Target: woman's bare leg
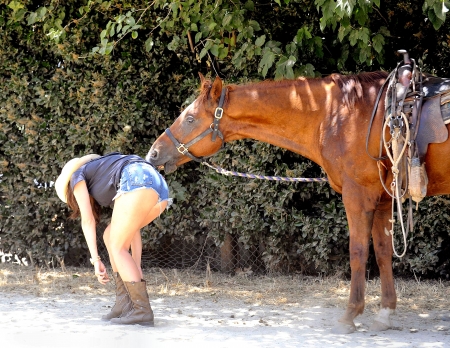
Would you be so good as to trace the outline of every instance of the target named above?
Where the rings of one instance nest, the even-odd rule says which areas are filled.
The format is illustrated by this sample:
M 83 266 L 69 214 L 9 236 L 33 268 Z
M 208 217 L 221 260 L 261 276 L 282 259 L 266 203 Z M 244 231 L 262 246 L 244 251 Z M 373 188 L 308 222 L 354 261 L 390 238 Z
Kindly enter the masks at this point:
M 133 259 L 129 252 L 130 245 L 135 237 L 137 231 L 148 224 L 161 214 L 167 205 L 167 202 L 162 202 L 158 204 L 158 195 L 153 189 L 141 189 L 124 194 L 117 198 L 115 201 L 109 234 L 109 242 L 110 254 L 117 269 L 123 280 L 127 282 L 140 282 L 141 275 L 136 263 Z
M 140 230 L 138 230 L 135 234 L 135 235 L 131 242 L 131 255 L 137 266 L 141 276 L 141 280 L 143 277 L 142 269 L 141 267 L 142 247 L 142 240 Z
M 142 242 L 140 230 L 136 232 L 136 233 L 131 243 L 131 248 L 132 256 L 136 264 L 140 271 L 142 277 L 141 261 L 142 253 Z M 109 256 L 110 262 L 113 272 L 117 272 L 117 267 L 116 267 L 112 253 L 110 251 L 110 227 L 110 223 L 105 230 L 103 235 L 103 239 L 105 243 Z

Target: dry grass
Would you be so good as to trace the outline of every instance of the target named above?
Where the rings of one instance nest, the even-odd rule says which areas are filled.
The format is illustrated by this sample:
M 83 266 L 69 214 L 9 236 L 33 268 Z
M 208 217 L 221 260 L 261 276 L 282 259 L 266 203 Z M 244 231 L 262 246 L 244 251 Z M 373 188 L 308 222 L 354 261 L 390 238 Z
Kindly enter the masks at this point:
M 176 296 L 194 298 L 201 298 L 207 296 L 215 300 L 230 299 L 240 300 L 248 303 L 264 305 L 298 305 L 311 306 L 316 305 L 345 308 L 349 297 L 350 282 L 337 277 L 310 277 L 298 275 L 246 276 L 233 276 L 208 272 L 204 273 L 187 270 L 150 269 L 144 271 L 144 276 L 147 281 L 148 289 L 151 297 L 159 297 Z M 65 272 L 59 269 L 51 270 L 36 269 L 3 263 L 0 267 L 0 291 L 26 295 L 45 296 L 66 294 L 89 295 L 114 295 L 114 287 L 111 281 L 106 287 L 96 281 L 92 269 L 68 267 Z M 395 279 L 399 307 L 404 311 L 420 312 L 450 308 L 450 291 L 449 282 Z M 376 279 L 366 282 L 366 310 L 374 312 L 378 309 L 380 298 L 380 280 Z

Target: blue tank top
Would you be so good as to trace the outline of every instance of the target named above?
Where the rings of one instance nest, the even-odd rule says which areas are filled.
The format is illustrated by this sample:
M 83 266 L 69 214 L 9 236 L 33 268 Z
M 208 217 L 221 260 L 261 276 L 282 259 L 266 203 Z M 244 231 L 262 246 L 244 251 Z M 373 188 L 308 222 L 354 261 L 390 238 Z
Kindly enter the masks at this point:
M 80 167 L 79 169 L 72 174 L 70 182 L 72 190 L 78 182 L 85 181 L 89 194 L 102 206 L 110 206 L 119 186 L 122 169 L 128 164 L 135 162 L 142 162 L 149 163 L 137 155 L 124 155 L 117 152 L 114 152 L 93 160 Z

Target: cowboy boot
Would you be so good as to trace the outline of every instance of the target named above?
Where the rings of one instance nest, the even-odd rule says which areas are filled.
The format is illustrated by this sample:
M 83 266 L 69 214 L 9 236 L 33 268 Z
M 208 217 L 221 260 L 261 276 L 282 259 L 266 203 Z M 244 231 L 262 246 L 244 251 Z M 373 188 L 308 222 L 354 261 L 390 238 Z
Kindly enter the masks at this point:
M 120 317 L 111 319 L 111 323 L 116 324 L 123 324 L 125 325 L 138 324 L 146 326 L 154 326 L 154 315 L 150 304 L 149 299 L 146 288 L 146 282 L 143 280 L 139 282 L 124 282 L 126 288 L 130 297 L 132 304 L 131 310 L 124 314 Z
M 113 277 L 115 281 L 116 287 L 116 300 L 114 305 L 109 313 L 103 316 L 102 315 L 102 320 L 108 321 L 113 318 L 117 318 L 124 314 L 130 310 L 131 310 L 132 304 L 130 298 L 123 282 L 118 272 L 114 272 Z

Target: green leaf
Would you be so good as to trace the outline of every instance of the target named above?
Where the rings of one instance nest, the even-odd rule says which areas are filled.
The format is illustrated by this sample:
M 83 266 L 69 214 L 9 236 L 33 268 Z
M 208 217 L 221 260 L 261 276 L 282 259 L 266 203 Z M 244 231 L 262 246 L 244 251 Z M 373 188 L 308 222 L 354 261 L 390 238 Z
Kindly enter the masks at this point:
M 267 49 L 263 54 L 263 56 L 259 64 L 259 66 L 261 70 L 262 75 L 264 78 L 267 74 L 269 68 L 271 68 L 275 60 L 275 55 L 272 51 Z
M 175 51 L 179 48 L 180 44 L 180 37 L 176 35 L 175 35 L 172 40 L 167 46 L 168 49 L 172 51 Z
M 210 49 L 210 51 L 213 55 L 217 57 L 219 54 L 219 46 L 216 44 L 214 44 Z
M 246 10 L 250 11 L 254 11 L 255 10 L 255 6 L 253 1 L 250 0 L 246 2 L 244 6 Z
M 39 8 L 36 12 L 39 18 L 41 19 L 46 15 L 47 11 L 47 7 L 43 6 Z
M 35 23 L 37 19 L 37 13 L 35 12 L 31 12 L 29 16 L 28 17 L 28 25 L 31 25 Z
M 225 15 L 222 21 L 222 26 L 225 27 L 229 25 L 233 17 L 233 15 L 229 13 Z
M 131 35 L 133 39 L 136 39 L 138 36 L 138 32 L 137 31 L 133 31 Z
M 219 49 L 219 53 L 218 55 L 219 59 L 223 59 L 227 57 L 228 55 L 228 47 L 220 47 Z
M 377 53 L 381 53 L 382 50 L 385 43 L 384 37 L 380 34 L 377 34 L 373 37 L 372 42 L 373 46 L 375 50 Z
M 104 55 L 109 55 L 112 51 L 114 47 L 113 43 L 108 43 L 104 52 L 106 54 Z
M 348 16 L 350 17 L 352 14 L 354 6 L 356 2 L 355 0 L 337 0 L 336 7 L 336 9 L 340 8 L 342 12 L 343 12 Z
M 261 35 L 263 36 L 258 37 L 255 42 L 255 45 L 259 47 L 263 46 L 263 45 L 265 42 L 266 37 L 265 35 Z
M 202 33 L 200 32 L 198 32 L 195 36 L 195 40 L 194 38 L 195 43 L 198 43 L 202 37 Z
M 149 52 L 152 48 L 154 44 L 152 37 L 149 37 L 145 42 L 145 48 L 146 52 Z
M 366 46 L 369 42 L 370 36 L 370 32 L 368 28 L 363 27 L 360 31 L 359 36 L 359 38 Z
M 339 28 L 338 33 L 338 38 L 341 43 L 345 37 L 348 33 L 348 27 L 344 27 L 342 24 Z
M 352 30 L 350 33 L 349 38 L 350 44 L 351 46 L 355 46 L 359 38 L 359 31 L 357 30 Z
M 298 70 L 298 75 L 301 76 L 310 77 L 314 77 L 315 75 L 314 70 L 315 72 L 315 68 L 312 64 L 308 63 L 308 64 L 300 66 Z
M 435 30 L 437 30 L 440 28 L 443 23 L 443 21 L 437 17 L 436 13 L 431 9 L 427 10 L 428 18 L 432 24 Z
M 135 21 L 134 17 L 130 17 L 132 16 L 128 17 L 125 19 L 125 23 L 129 25 L 130 27 L 135 25 Z
M 445 6 L 445 1 L 441 0 L 442 1 L 435 2 L 435 4 L 433 6 L 434 13 L 435 13 L 437 18 L 443 22 L 445 21 L 447 12 L 450 10 Z
M 218 24 L 214 22 L 210 22 L 208 26 L 208 28 L 210 31 L 214 31 L 213 30 L 217 25 Z
M 362 44 L 360 48 L 359 57 L 359 62 L 362 63 L 369 63 L 371 60 L 371 51 L 370 47 L 364 44 Z M 368 64 L 369 66 L 371 65 L 369 64 Z
M 201 59 L 207 54 L 208 50 L 205 48 L 203 48 L 200 53 L 199 55 L 199 59 Z
M 261 30 L 261 28 L 258 22 L 254 20 L 250 20 L 249 23 L 249 25 L 254 29 L 252 30 L 259 31 Z
M 16 12 L 21 9 L 24 8 L 24 5 L 18 1 L 11 1 L 8 5 L 8 7 L 12 9 L 15 13 Z

